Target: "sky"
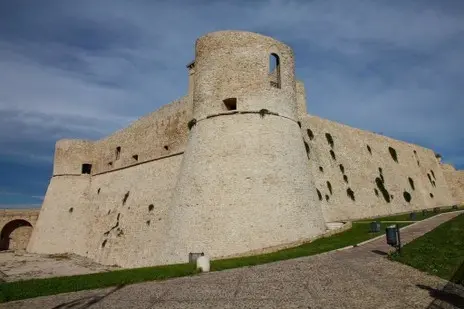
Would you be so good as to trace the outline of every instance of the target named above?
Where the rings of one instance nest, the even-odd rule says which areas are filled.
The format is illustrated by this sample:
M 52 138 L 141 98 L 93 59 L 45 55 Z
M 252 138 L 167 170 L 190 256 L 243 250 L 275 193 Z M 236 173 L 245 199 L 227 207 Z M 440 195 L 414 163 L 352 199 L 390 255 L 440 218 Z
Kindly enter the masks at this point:
M 194 40 L 208 32 L 227 29 L 252 31 L 271 36 L 291 46 L 295 51 L 297 76 L 306 84 L 308 113 L 431 148 L 442 155 L 444 161 L 464 170 L 464 139 L 461 120 L 464 113 L 464 0 L 437 1 L 311 0 L 181 1 L 66 0 L 54 1 L 0 0 L 0 208 L 40 207 L 51 177 L 55 142 L 62 138 L 99 139 L 127 125 L 138 118 L 185 94 L 188 80 L 186 65 L 194 59 Z

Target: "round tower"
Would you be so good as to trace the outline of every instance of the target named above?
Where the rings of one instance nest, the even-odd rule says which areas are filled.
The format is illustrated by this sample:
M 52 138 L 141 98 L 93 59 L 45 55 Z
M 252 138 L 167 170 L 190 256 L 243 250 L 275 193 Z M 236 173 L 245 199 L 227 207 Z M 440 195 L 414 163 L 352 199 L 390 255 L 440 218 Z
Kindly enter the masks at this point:
M 220 31 L 211 33 L 199 38 L 196 43 L 194 85 L 193 93 L 194 119 L 189 123 L 190 134 L 168 217 L 168 232 L 163 257 L 163 263 L 187 262 L 189 252 L 202 252 L 212 257 L 232 256 L 275 246 L 280 246 L 319 235 L 325 231 L 324 220 L 308 164 L 308 159 L 298 123 L 294 58 L 292 49 L 286 45 L 269 37 L 254 33 L 237 31 Z

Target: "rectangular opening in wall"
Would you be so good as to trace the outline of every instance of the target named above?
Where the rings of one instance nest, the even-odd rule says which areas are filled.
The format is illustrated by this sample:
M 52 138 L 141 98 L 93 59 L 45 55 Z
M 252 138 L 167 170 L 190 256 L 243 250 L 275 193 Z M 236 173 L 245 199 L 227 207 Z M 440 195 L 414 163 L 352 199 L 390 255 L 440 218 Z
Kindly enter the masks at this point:
M 138 161 L 138 155 L 133 155 L 132 158 L 136 161 Z
M 237 99 L 235 98 L 228 98 L 224 100 L 223 101 L 224 105 L 228 111 L 235 110 L 237 109 Z
M 274 53 L 271 53 L 269 59 L 270 61 L 269 66 L 270 86 L 276 88 L 281 88 L 280 69 L 280 59 L 278 55 Z
M 116 146 L 116 154 L 115 152 L 116 156 L 116 160 L 118 160 L 120 158 L 121 148 L 119 145 L 117 148 Z
M 91 174 L 92 164 L 84 163 L 83 165 L 82 163 L 81 173 L 84 174 Z

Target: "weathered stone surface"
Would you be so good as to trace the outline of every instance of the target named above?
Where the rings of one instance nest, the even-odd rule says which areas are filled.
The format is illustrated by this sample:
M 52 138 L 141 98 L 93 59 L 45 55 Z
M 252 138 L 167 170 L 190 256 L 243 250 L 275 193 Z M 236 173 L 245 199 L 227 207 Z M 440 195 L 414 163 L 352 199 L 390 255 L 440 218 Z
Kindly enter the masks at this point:
M 128 127 L 98 141 L 61 140 L 56 143 L 54 170 L 40 214 L 27 250 L 39 253 L 75 253 L 105 264 L 132 267 L 181 262 L 187 262 L 189 252 L 203 252 L 213 258 L 242 255 L 268 248 L 273 248 L 320 236 L 326 231 L 326 223 L 450 205 L 464 201 L 464 191 L 461 173 L 447 167 L 446 172 L 432 150 L 316 117 L 307 115 L 304 84 L 295 78 L 294 54 L 290 47 L 270 37 L 244 31 L 219 31 L 200 37 L 195 46 L 195 61 L 188 66 L 189 88 L 185 96 L 136 121 Z M 278 56 L 278 67 L 271 72 L 269 61 L 273 54 Z

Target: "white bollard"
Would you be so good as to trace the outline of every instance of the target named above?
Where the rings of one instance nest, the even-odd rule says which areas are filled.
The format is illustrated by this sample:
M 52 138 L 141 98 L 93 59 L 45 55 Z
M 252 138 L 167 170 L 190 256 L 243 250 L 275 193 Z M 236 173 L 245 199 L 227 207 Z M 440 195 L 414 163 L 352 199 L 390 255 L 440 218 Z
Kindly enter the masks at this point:
M 197 269 L 200 269 L 202 273 L 203 272 L 209 272 L 210 270 L 210 261 L 208 257 L 206 257 L 202 252 L 202 254 L 201 256 L 197 258 L 196 262 L 197 266 Z

